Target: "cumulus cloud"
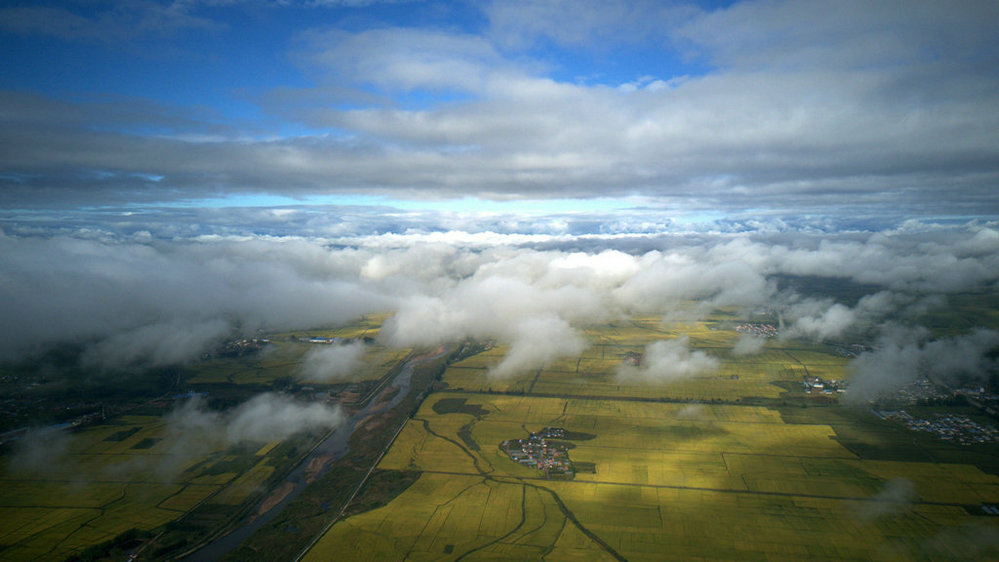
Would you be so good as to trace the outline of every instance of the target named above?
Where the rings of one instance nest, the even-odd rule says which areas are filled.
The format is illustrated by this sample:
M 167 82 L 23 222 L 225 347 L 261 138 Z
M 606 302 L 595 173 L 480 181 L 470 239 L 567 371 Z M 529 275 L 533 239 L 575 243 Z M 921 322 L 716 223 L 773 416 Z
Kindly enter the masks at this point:
M 716 306 L 755 306 L 766 303 L 777 288 L 765 278 L 761 271 L 743 259 L 717 255 L 719 247 L 710 246 L 685 248 L 666 253 L 654 251 L 645 254 L 639 259 L 640 270 L 614 290 L 614 296 L 626 309 L 663 312 L 676 312 L 676 307 L 697 300 L 700 307 L 700 313 L 705 314 Z
M 654 384 L 692 377 L 717 370 L 721 364 L 719 360 L 701 351 L 690 351 L 688 345 L 689 339 L 686 335 L 675 339 L 657 341 L 647 346 L 637 367 L 625 361 L 618 367 L 617 378 L 623 382 L 638 382 Z
M 579 355 L 588 346 L 582 337 L 563 320 L 553 316 L 527 318 L 518 324 L 510 349 L 501 362 L 489 371 L 490 376 L 497 378 L 506 378 L 526 373 L 530 370 L 545 368 L 558 359 L 562 357 Z
M 804 299 L 793 302 L 781 311 L 783 318 L 791 323 L 782 334 L 787 337 L 805 337 L 821 341 L 838 338 L 857 328 L 870 328 L 890 314 L 901 311 L 903 307 L 911 303 L 914 299 L 906 295 L 897 295 L 889 291 L 881 291 L 874 294 L 862 296 L 853 308 L 826 299 Z
M 300 375 L 303 380 L 321 383 L 329 383 L 355 379 L 364 364 L 365 345 L 360 342 L 352 342 L 346 344 L 315 347 L 309 350 L 304 357 L 300 371 Z

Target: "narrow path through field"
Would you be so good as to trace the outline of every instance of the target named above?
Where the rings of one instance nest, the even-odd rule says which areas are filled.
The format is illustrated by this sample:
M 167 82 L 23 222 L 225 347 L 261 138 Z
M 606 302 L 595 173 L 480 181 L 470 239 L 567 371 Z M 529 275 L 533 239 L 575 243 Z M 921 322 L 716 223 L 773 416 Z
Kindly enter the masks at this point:
M 792 354 L 791 354 L 789 350 L 785 349 L 784 352 L 785 354 L 800 365 L 804 370 L 806 376 L 810 376 L 807 365 L 799 359 Z
M 521 505 L 521 518 L 517 525 L 507 533 L 499 537 L 494 540 L 469 550 L 456 558 L 455 562 L 464 559 L 466 556 L 500 542 L 517 532 L 524 524 L 526 520 L 526 486 L 521 486 L 522 490 Z

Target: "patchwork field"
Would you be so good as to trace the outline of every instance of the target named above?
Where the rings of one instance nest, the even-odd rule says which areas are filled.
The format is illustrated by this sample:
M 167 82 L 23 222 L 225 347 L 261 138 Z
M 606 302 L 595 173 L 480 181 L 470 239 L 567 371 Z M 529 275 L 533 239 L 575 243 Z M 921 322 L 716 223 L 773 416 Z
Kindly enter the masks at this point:
M 497 381 L 487 373 L 507 352 L 501 345 L 451 364 L 442 377 L 448 390 L 431 395 L 401 432 L 378 466 L 382 470 L 421 471 L 418 481 L 386 505 L 336 522 L 308 554 L 307 561 L 334 560 L 349 549 L 352 559 L 462 560 L 467 559 L 637 560 L 978 559 L 999 555 L 999 524 L 982 509 L 999 504 L 999 481 L 990 444 L 963 448 L 910 435 L 862 410 L 836 406 L 832 397 L 809 401 L 800 390 L 805 375 L 844 379 L 846 362 L 832 347 L 771 339 L 759 354 L 739 358 L 730 352 L 738 338 L 728 319 L 717 319 L 665 329 L 653 318 L 590 329 L 590 346 L 583 354 L 518 378 Z M 624 384 L 615 377 L 619 365 L 653 341 L 688 335 L 691 350 L 706 352 L 722 363 L 717 371 L 663 384 Z M 571 479 L 546 478 L 544 472 L 514 461 L 499 445 L 506 440 L 522 438 L 547 426 L 566 428 L 567 451 L 577 471 Z
M 998 529 L 991 519 L 969 515 L 967 508 L 999 502 L 999 478 L 970 465 L 862 460 L 838 443 L 830 426 L 785 423 L 778 411 L 753 406 L 668 404 L 607 400 L 545 398 L 479 394 L 441 393 L 431 396 L 398 438 L 378 468 L 423 471 L 420 480 L 387 506 L 348 519 L 334 526 L 310 554 L 309 560 L 325 560 L 350 545 L 362 544 L 360 559 L 539 558 L 565 559 L 829 558 L 895 559 L 928 556 L 959 556 L 941 536 Z M 545 426 L 557 426 L 593 438 L 571 441 L 570 459 L 595 470 L 579 472 L 572 481 L 546 480 L 539 471 L 513 462 L 497 445 L 505 439 L 522 437 Z M 461 411 L 440 412 L 440 400 L 465 399 Z M 893 489 L 904 478 L 905 490 Z
M 713 320 L 663 327 L 657 318 L 641 317 L 633 320 L 594 327 L 586 330 L 590 346 L 578 357 L 564 358 L 538 372 L 520 377 L 498 380 L 489 376 L 489 369 L 501 361 L 509 348 L 499 346 L 452 364 L 442 378 L 452 389 L 475 391 L 522 392 L 526 394 L 559 395 L 566 393 L 598 397 L 658 398 L 703 401 L 738 401 L 755 398 L 778 399 L 792 385 L 797 392 L 805 375 L 839 379 L 848 377 L 845 369 L 848 359 L 834 354 L 829 346 L 768 338 L 761 353 L 738 357 L 731 352 L 740 335 L 732 329 L 736 322 Z M 621 380 L 616 376 L 619 366 L 632 354 L 641 354 L 650 342 L 688 336 L 690 348 L 707 354 L 720 361 L 720 369 L 665 384 Z

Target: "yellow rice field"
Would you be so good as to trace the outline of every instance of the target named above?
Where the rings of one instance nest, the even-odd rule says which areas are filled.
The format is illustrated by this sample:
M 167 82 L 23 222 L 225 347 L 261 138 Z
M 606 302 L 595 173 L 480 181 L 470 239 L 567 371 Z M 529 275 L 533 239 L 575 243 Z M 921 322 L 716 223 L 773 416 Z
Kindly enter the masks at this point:
M 700 559 L 864 559 L 885 560 L 962 557 L 971 552 L 967 543 L 946 538 L 999 531 L 993 520 L 970 515 L 962 506 L 999 502 L 999 478 L 967 465 L 862 460 L 839 444 L 829 425 L 785 424 L 778 412 L 762 407 L 727 404 L 692 404 L 447 392 L 431 395 L 402 432 L 378 468 L 424 471 L 418 482 L 387 505 L 336 523 L 309 554 L 307 560 L 328 560 L 350 547 L 352 560 L 561 559 L 695 560 Z M 546 479 L 536 470 L 514 463 L 497 446 L 502 440 L 521 437 L 550 424 L 594 436 L 575 442 L 570 454 L 574 462 L 592 463 L 596 472 L 580 472 L 570 481 Z M 912 483 L 912 496 L 901 502 L 885 498 L 884 491 L 899 477 Z M 460 398 L 477 413 L 436 412 L 435 403 Z

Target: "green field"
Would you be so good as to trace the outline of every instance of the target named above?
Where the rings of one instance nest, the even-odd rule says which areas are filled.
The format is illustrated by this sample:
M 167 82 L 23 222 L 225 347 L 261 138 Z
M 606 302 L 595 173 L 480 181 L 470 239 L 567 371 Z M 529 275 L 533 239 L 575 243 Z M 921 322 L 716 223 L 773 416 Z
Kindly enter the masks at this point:
M 805 374 L 844 379 L 847 360 L 827 346 L 772 339 L 760 354 L 739 358 L 729 352 L 737 337 L 724 317 L 667 328 L 650 318 L 588 329 L 590 347 L 579 357 L 564 359 L 541 371 L 502 381 L 487 374 L 507 350 L 500 346 L 451 364 L 442 377 L 448 388 L 427 398 L 378 465 L 379 469 L 422 473 L 416 482 L 387 505 L 345 519 L 332 526 L 308 554 L 309 561 L 337 559 L 349 549 L 352 559 L 455 560 L 459 559 L 646 560 L 736 559 L 743 560 L 859 559 L 888 560 L 982 559 L 999 556 L 999 518 L 987 517 L 981 506 L 999 505 L 999 454 L 991 444 L 964 447 L 908 432 L 863 410 L 836 405 L 834 398 L 810 399 L 802 396 L 800 383 Z M 707 352 L 721 361 L 719 371 L 659 385 L 620 384 L 613 373 L 629 351 L 641 351 L 648 342 L 688 334 L 691 348 Z M 582 468 L 571 480 L 546 479 L 540 471 L 514 462 L 499 446 L 503 440 L 525 436 L 548 425 L 595 437 L 571 442 L 570 458 Z

